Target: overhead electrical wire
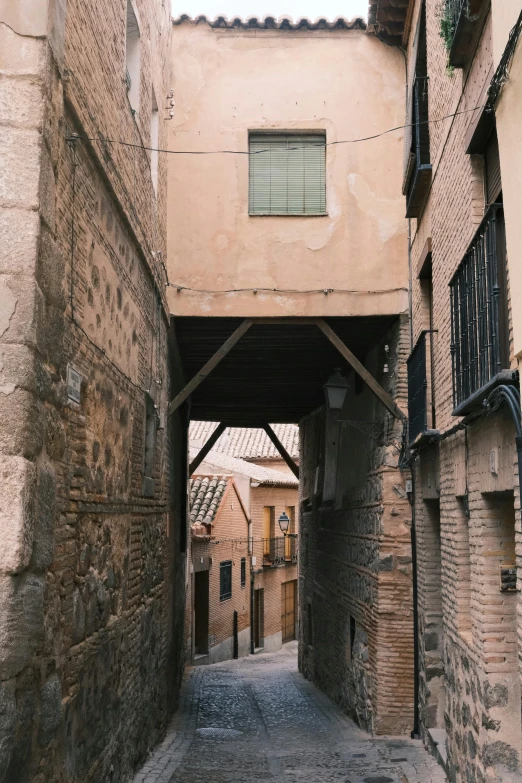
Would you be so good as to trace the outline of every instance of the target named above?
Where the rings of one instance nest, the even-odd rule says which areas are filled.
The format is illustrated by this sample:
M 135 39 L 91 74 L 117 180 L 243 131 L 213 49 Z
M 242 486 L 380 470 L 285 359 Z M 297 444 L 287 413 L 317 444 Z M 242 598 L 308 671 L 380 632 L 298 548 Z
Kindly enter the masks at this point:
M 98 142 L 118 145 L 166 154 L 181 155 L 214 155 L 218 154 L 241 155 L 249 156 L 263 153 L 269 150 L 258 150 L 254 152 L 247 150 L 180 150 L 162 149 L 105 137 L 94 137 L 84 136 L 77 134 L 74 138 L 92 142 Z M 472 112 L 486 108 L 486 104 L 484 104 L 452 113 L 432 120 L 426 120 L 415 123 L 409 123 L 391 128 L 379 133 L 364 137 L 354 139 L 340 140 L 309 146 L 327 147 L 345 144 L 353 144 L 376 139 L 396 131 L 411 127 L 442 122 L 455 116 Z M 303 149 L 303 146 L 287 147 L 289 151 Z

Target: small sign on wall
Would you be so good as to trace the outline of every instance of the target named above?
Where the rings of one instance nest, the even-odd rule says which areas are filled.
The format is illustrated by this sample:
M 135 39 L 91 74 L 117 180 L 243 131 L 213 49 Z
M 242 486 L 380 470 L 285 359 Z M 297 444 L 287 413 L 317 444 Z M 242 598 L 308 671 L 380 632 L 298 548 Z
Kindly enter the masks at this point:
M 67 390 L 68 400 L 75 403 L 80 404 L 81 394 L 81 387 L 82 377 L 71 365 L 67 365 Z

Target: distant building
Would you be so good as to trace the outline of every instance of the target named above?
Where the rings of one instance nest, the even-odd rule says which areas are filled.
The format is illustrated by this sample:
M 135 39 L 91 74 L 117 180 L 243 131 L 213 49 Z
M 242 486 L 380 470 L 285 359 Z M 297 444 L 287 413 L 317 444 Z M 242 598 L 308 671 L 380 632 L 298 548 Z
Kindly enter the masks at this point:
M 196 663 L 209 663 L 234 657 L 234 613 L 237 612 L 238 655 L 248 654 L 253 649 L 258 652 L 278 650 L 284 642 L 297 638 L 297 538 L 283 536 L 278 524 L 278 517 L 285 511 L 290 518 L 289 533 L 298 534 L 298 481 L 290 472 L 286 473 L 212 450 L 191 480 L 190 508 L 191 532 L 189 546 L 190 577 L 187 591 L 186 632 L 186 656 Z M 229 442 L 224 440 L 223 449 L 236 453 L 244 449 L 247 454 L 261 455 L 267 461 L 278 462 L 254 431 L 245 431 L 241 441 L 235 432 Z M 232 594 L 224 599 L 220 586 L 221 562 L 231 569 Z M 245 575 L 249 585 L 235 589 L 238 567 Z M 286 424 L 288 437 L 287 444 L 291 449 L 292 428 Z M 243 604 L 246 595 L 249 602 L 246 622 Z M 191 460 L 195 457 L 199 448 L 190 448 Z M 246 629 L 248 625 L 248 644 L 245 648 Z M 203 639 L 208 624 L 208 642 Z M 245 539 L 245 512 L 248 524 Z M 204 427 L 195 431 L 200 434 Z

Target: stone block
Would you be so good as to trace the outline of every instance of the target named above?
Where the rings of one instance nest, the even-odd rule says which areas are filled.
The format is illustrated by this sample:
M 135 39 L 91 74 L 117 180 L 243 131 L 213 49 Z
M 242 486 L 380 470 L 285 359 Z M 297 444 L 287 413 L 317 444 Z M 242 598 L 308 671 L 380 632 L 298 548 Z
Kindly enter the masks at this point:
M 0 200 L 4 201 L 11 205 L 37 210 L 39 206 L 39 191 L 41 148 L 41 137 L 38 131 L 30 129 L 22 129 L 3 126 L 0 136 L 0 157 L 2 164 L 0 171 Z
M 56 505 L 56 478 L 54 470 L 50 464 L 46 464 L 38 466 L 36 496 L 36 514 L 32 560 L 33 567 L 38 570 L 44 570 L 51 565 L 54 553 L 54 525 Z
M 42 578 L 33 575 L 27 574 L 23 575 L 0 577 L 0 678 L 5 679 L 15 676 L 28 664 L 42 639 L 44 618 L 43 608 L 44 598 L 44 583 Z
M 43 438 L 46 418 L 44 411 L 32 394 L 22 389 L 17 388 L 9 395 L 0 395 L 0 443 L 5 454 L 23 456 L 28 459 L 34 459 L 40 453 L 43 443 Z
M 9 275 L 0 275 L 0 338 L 2 342 L 35 344 L 39 301 L 41 295 L 34 281 L 25 278 Z
M 10 762 L 13 744 L 13 736 L 16 712 L 15 689 L 15 684 L 14 679 L 0 684 L 0 780 L 5 780 L 5 776 Z
M 38 251 L 38 240 L 40 228 L 39 216 L 37 212 L 33 210 L 11 208 L 13 209 L 0 209 L 0 269 L 1 273 L 33 275 L 34 273 Z
M 26 75 L 39 76 L 45 64 L 45 42 L 41 39 L 35 39 L 28 37 L 19 37 L 11 27 L 0 24 L 0 74 L 5 75 Z
M 21 457 L 0 455 L 0 478 L 2 485 L 2 491 L 0 495 L 0 534 L 2 541 L 2 546 L 0 550 L 0 573 L 16 574 L 26 568 L 30 560 L 34 536 L 35 514 L 35 485 L 36 472 L 34 464 Z
M 40 707 L 40 720 L 38 738 L 39 743 L 42 747 L 48 745 L 54 737 L 60 725 L 62 717 L 62 690 L 60 681 L 58 676 L 55 672 L 47 681 L 44 685 L 41 692 Z
M 41 85 L 33 81 L 22 79 L 7 78 L 0 81 L 0 124 L 6 123 L 29 128 L 41 128 L 43 121 L 43 109 L 44 105 Z

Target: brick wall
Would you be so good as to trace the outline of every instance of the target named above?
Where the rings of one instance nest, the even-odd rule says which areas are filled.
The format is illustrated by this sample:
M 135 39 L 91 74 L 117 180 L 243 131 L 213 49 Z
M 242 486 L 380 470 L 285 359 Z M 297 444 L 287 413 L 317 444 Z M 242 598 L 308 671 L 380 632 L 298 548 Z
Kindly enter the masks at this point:
M 253 553 L 256 558 L 254 589 L 263 589 L 264 610 L 263 627 L 265 640 L 282 631 L 281 615 L 281 596 L 282 584 L 297 579 L 297 565 L 287 564 L 276 567 L 263 567 L 263 539 L 264 535 L 263 522 L 264 507 L 274 507 L 275 511 L 274 537 L 278 538 L 283 537 L 278 522 L 279 515 L 287 508 L 292 506 L 295 510 L 295 532 L 299 533 L 299 514 L 298 491 L 297 487 L 281 487 L 261 486 L 251 488 L 251 509 L 253 544 Z
M 419 686 L 421 731 L 428 741 L 429 729 L 446 729 L 451 780 L 459 781 L 510 780 L 519 768 L 521 748 L 520 705 L 520 674 L 517 662 L 516 610 L 517 596 L 499 592 L 499 560 L 514 561 L 515 538 L 520 543 L 520 521 L 513 424 L 508 414 L 503 411 L 447 438 L 429 450 L 422 450 L 414 464 L 418 581 L 420 679 Z M 443 434 L 459 421 L 453 414 L 449 283 L 475 233 L 485 211 L 483 166 L 481 156 L 466 154 L 467 139 L 492 74 L 492 35 L 490 14 L 486 18 L 474 55 L 464 69 L 449 70 L 444 44 L 440 36 L 440 4 L 434 0 L 426 0 L 429 89 L 429 113 L 431 121 L 459 112 L 456 116 L 430 124 L 430 148 L 433 171 L 432 187 L 422 216 L 412 222 L 412 293 L 414 342 L 427 324 L 427 304 L 423 287 L 415 275 L 426 239 L 431 238 L 433 273 L 434 367 L 433 384 L 436 412 L 436 428 Z M 490 450 L 498 450 L 499 473 L 490 472 Z M 408 46 L 411 73 L 415 20 Z M 429 472 L 433 476 L 430 488 L 424 478 Z M 422 4 L 415 3 L 414 21 Z
M 405 476 L 398 470 L 398 442 L 401 436 L 401 425 L 390 418 L 366 387 L 357 395 L 352 382 L 341 418 L 360 423 L 363 429 L 354 429 L 352 423 L 340 424 L 339 449 L 336 468 L 337 482 L 336 497 L 333 503 L 323 503 L 321 496 L 325 472 L 325 413 L 322 409 L 301 422 L 301 472 L 300 627 L 299 665 L 302 672 L 319 685 L 365 728 L 380 733 L 408 733 L 413 725 L 413 631 L 410 534 L 411 514 L 404 487 Z M 408 321 L 403 317 L 382 339 L 390 347 L 389 374 L 383 374 L 381 346 L 376 346 L 366 358 L 366 366 L 401 405 L 405 405 L 405 361 L 408 351 Z M 370 432 L 362 422 L 375 422 L 378 431 Z
M 144 494 L 145 392 L 163 415 L 173 388 L 168 370 L 167 319 L 161 258 L 165 245 L 166 172 L 163 159 L 159 163 L 158 198 L 154 196 L 148 152 L 92 139 L 106 138 L 149 144 L 152 84 L 161 108 L 168 90 L 164 69 L 169 33 L 169 11 L 160 0 L 136 0 L 143 40 L 140 114 L 133 118 L 124 82 L 126 1 L 80 3 L 57 1 L 51 4 L 35 2 L 30 20 L 19 20 L 14 27 L 0 24 L 2 82 L 0 103 L 7 147 L 0 188 L 2 237 L 2 282 L 6 293 L 1 352 L 6 385 L 0 401 L 4 424 L 0 432 L 0 452 L 10 496 L 3 499 L 2 517 L 11 531 L 1 566 L 0 609 L 4 638 L 0 676 L 10 718 L 2 729 L 0 779 L 52 783 L 102 780 L 125 781 L 162 733 L 175 703 L 181 668 L 184 560 L 179 512 L 183 505 L 168 477 L 170 463 L 184 464 L 178 441 L 169 447 L 166 430 L 157 428 L 152 483 Z M 80 405 L 68 403 L 66 389 L 67 364 L 82 375 Z M 19 511 L 14 529 L 9 516 L 14 500 Z M 164 122 L 160 122 L 160 147 L 165 138 Z M 171 428 L 183 427 L 179 416 Z M 8 99 L 13 88 L 18 100 Z
M 209 571 L 209 651 L 233 637 L 233 612 L 238 611 L 238 633 L 250 628 L 250 561 L 248 543 L 248 522 L 234 482 L 230 479 L 212 527 L 212 540 L 206 541 L 191 540 L 190 544 L 189 559 L 193 565 L 191 571 L 200 570 L 201 557 L 205 563 L 211 558 L 212 562 Z M 230 599 L 220 601 L 220 562 L 232 560 L 232 595 Z M 186 626 L 187 640 L 192 640 L 193 629 L 192 622 L 194 607 L 193 599 L 194 591 L 194 573 L 190 578 L 190 589 L 187 594 L 186 617 Z M 241 558 L 246 558 L 246 582 L 244 587 L 241 586 Z M 191 655 L 193 650 L 187 648 L 187 655 Z M 189 641 L 188 648 L 192 646 Z

